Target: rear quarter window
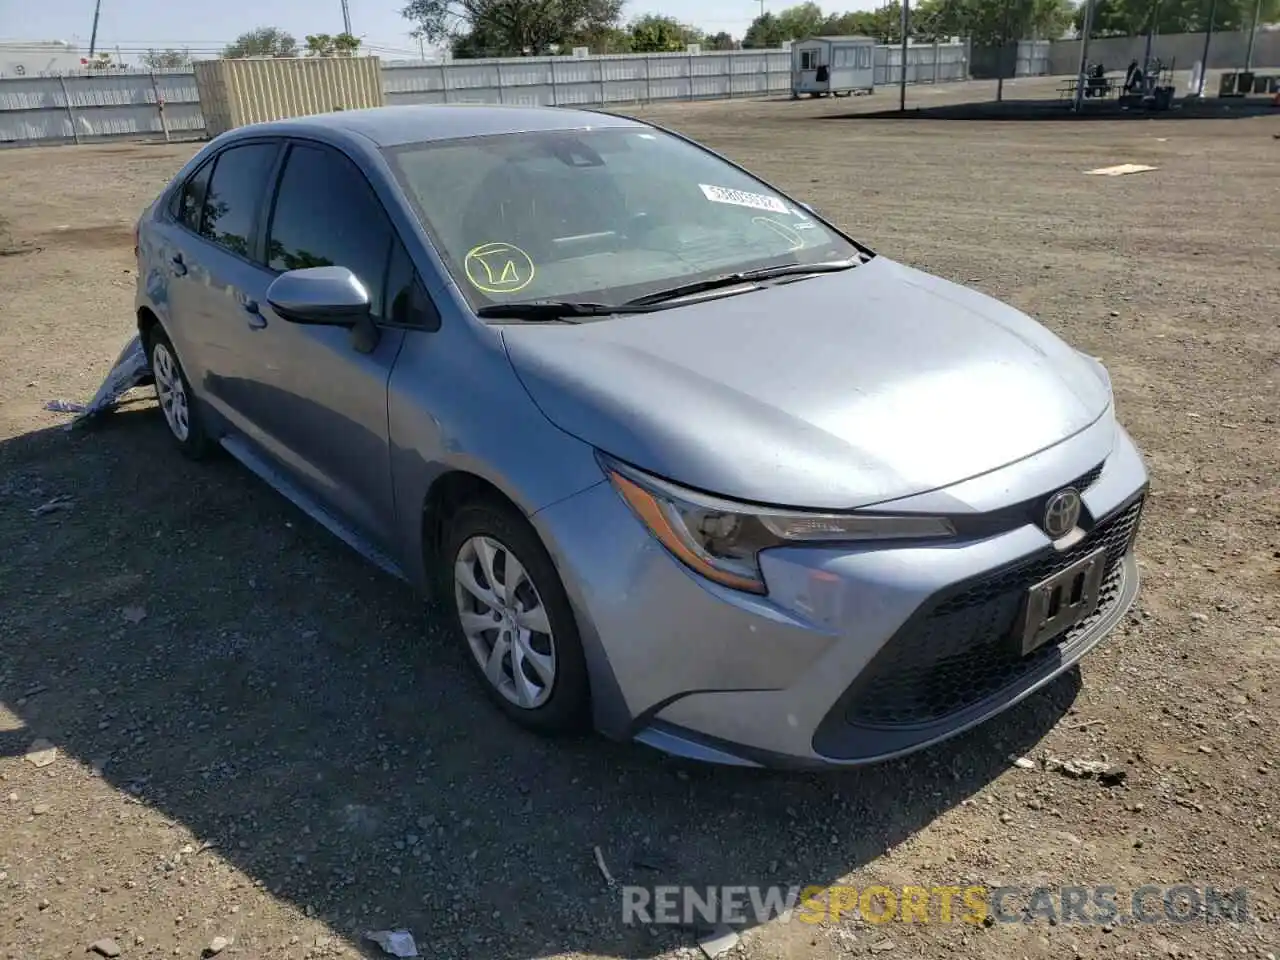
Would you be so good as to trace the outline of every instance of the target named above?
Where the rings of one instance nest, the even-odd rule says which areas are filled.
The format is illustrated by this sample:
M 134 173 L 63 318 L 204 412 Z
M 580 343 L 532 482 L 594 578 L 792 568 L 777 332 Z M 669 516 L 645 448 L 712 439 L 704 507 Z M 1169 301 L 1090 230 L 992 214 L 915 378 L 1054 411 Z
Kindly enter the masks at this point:
M 251 257 L 256 227 L 268 177 L 272 169 L 278 148 L 276 143 L 251 143 L 226 149 L 216 158 L 204 201 L 199 234 L 232 252 L 245 257 Z

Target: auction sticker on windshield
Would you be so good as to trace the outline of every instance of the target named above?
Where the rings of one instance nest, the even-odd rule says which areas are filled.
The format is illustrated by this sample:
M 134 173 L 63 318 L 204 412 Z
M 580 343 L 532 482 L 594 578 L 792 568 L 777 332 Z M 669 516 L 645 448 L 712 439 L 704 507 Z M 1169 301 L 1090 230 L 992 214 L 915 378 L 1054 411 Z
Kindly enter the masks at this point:
M 699 183 L 699 187 L 709 201 L 786 214 L 790 213 L 788 207 L 777 197 Z
M 513 244 L 502 242 L 482 244 L 473 248 L 465 255 L 464 268 L 467 278 L 475 288 L 486 294 L 492 295 L 516 293 L 528 286 L 533 280 L 536 273 L 534 262 L 527 252 Z

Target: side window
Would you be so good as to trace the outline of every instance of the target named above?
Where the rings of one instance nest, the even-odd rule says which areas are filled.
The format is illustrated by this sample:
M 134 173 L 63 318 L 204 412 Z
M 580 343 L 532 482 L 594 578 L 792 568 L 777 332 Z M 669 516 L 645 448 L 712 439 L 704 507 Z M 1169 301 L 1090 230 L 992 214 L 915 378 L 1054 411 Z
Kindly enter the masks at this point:
M 194 233 L 199 231 L 202 212 L 210 176 L 213 166 L 212 162 L 206 162 L 186 181 L 178 196 L 178 207 L 176 215 L 179 222 Z
M 349 268 L 362 282 L 370 294 L 373 317 L 384 318 L 383 287 L 394 230 L 376 195 L 352 162 L 329 148 L 295 145 L 289 151 L 279 185 L 268 234 L 268 265 L 280 272 L 310 267 L 334 265 Z
M 213 166 L 212 176 L 207 190 L 199 233 L 207 239 L 241 256 L 251 256 L 259 203 L 278 148 L 274 143 L 253 143 L 227 149 L 219 154 Z

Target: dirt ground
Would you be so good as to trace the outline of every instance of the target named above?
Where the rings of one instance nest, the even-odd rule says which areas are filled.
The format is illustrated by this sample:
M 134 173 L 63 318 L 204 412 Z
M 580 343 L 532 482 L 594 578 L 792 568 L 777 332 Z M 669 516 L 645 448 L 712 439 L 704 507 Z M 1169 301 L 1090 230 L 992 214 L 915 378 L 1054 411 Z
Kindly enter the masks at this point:
M 603 958 L 695 956 L 697 930 L 622 925 L 620 895 L 603 881 L 594 846 L 619 884 L 1114 885 L 1122 894 L 1146 883 L 1248 888 L 1246 923 L 901 923 L 776 921 L 746 929 L 733 957 L 781 958 L 1265 957 L 1280 953 L 1280 180 L 1280 118 L 1018 123 L 848 119 L 895 96 L 887 91 L 865 100 L 657 105 L 642 112 L 703 140 L 812 204 L 884 254 L 1007 299 L 1110 366 L 1120 415 L 1148 457 L 1153 490 L 1138 548 L 1144 581 L 1138 609 L 1074 674 L 973 734 L 896 764 L 830 775 L 768 774 L 676 764 L 642 747 L 586 740 L 545 744 L 515 731 L 487 705 L 418 602 L 229 460 L 194 466 L 176 456 L 150 397 L 74 434 L 46 402 L 89 399 L 133 329 L 131 221 L 195 146 L 119 144 L 0 152 L 0 292 L 0 958 L 76 957 L 110 937 L 125 957 L 195 957 L 226 940 L 225 957 L 377 956 L 366 930 L 407 928 L 430 958 Z M 1039 765 L 1044 754 L 1119 764 L 1123 780 L 1075 779 Z M 912 92 L 914 103 L 991 94 L 988 84 Z M 1130 161 L 1158 169 L 1113 179 L 1082 171 Z M 51 764 L 27 752 L 38 737 L 57 747 Z

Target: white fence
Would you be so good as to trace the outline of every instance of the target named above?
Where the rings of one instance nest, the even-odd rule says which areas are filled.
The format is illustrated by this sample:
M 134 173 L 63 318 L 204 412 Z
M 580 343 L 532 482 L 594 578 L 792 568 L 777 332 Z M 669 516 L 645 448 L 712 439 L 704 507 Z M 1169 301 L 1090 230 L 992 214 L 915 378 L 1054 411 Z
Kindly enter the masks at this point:
M 969 79 L 970 52 L 969 42 L 950 44 L 923 44 L 909 43 L 906 52 L 907 75 L 906 80 L 908 84 L 946 82 Z M 897 86 L 901 81 L 902 49 L 900 45 L 887 46 L 881 45 L 876 48 L 874 82 L 878 86 Z
M 791 56 L 786 50 L 608 56 L 462 60 L 445 63 L 384 63 L 382 74 L 387 103 L 494 103 L 563 106 L 610 106 L 652 101 L 701 100 L 789 95 L 791 88 Z M 192 72 L 128 70 L 31 77 L 0 77 L 0 145 L 77 142 L 121 137 L 190 139 L 205 136 L 205 125 Z M 908 48 L 907 83 L 961 81 L 969 76 L 968 43 L 913 45 Z M 897 85 L 901 74 L 901 49 L 877 47 L 875 84 Z

